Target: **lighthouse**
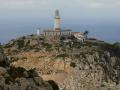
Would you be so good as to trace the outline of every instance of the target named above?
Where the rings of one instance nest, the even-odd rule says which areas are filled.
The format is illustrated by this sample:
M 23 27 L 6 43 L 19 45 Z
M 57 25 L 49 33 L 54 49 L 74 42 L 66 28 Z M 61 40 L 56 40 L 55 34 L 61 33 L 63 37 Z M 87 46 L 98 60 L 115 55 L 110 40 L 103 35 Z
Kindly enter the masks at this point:
M 60 26 L 61 23 L 60 18 L 59 10 L 57 10 L 55 11 L 54 24 L 54 30 L 60 30 L 61 29 Z

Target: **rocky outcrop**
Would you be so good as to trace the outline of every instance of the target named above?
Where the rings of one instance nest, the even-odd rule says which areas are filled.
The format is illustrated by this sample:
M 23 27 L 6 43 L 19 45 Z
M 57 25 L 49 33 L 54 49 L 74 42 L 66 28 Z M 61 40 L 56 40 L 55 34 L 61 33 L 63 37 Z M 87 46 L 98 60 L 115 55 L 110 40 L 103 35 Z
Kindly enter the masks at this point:
M 81 57 L 80 60 L 76 61 L 77 66 L 74 68 L 70 68 L 70 71 L 67 77 L 65 78 L 64 83 L 61 84 L 62 88 L 65 88 L 65 90 L 119 90 L 120 88 L 120 82 L 119 84 L 120 78 L 120 69 L 113 68 L 116 66 L 114 66 L 115 64 L 112 66 L 113 63 L 111 63 L 112 60 L 117 62 L 117 59 L 116 59 L 112 57 L 111 57 L 109 52 L 105 52 L 101 55 L 98 54 L 100 53 L 94 53 L 93 55 L 87 54 L 86 53 L 85 57 Z
M 0 44 L 0 66 L 4 67 L 8 67 L 9 66 L 9 62 L 5 54 L 4 54 L 2 46 Z
M 42 81 L 44 80 L 40 77 L 38 75 L 35 70 L 31 69 L 32 70 L 25 70 L 24 68 L 18 67 L 16 68 L 8 65 L 11 63 L 9 63 L 7 58 L 4 53 L 2 47 L 0 47 L 0 90 L 59 90 L 59 89 L 57 85 L 54 81 L 50 82 L 49 80 L 48 82 Z
M 87 42 L 81 43 L 74 40 L 70 42 L 66 43 L 65 42 L 51 43 L 46 42 L 43 38 L 31 36 L 30 37 L 26 37 L 15 40 L 5 45 L 4 48 L 5 52 L 9 58 L 10 58 L 12 63 L 10 64 L 16 67 L 23 67 L 27 69 L 35 68 L 39 75 L 45 80 L 52 80 L 56 81 L 60 89 L 61 90 L 120 90 L 120 47 L 119 43 L 115 44 L 110 44 L 103 42 L 101 43 L 97 41 L 95 42 Z M 24 81 L 28 83 L 24 85 L 26 86 L 24 87 L 31 85 L 32 82 L 33 87 L 37 84 L 33 84 L 35 80 L 34 81 L 34 78 L 27 79 L 29 78 L 28 71 L 24 73 L 22 74 L 27 77 L 25 78 L 17 78 L 14 80 L 15 84 L 19 85 L 18 82 Z M 48 81 L 47 86 L 48 84 L 54 86 L 54 90 L 58 89 L 57 84 L 52 81 Z M 5 75 L 5 73 L 9 71 L 4 70 L 6 69 L 1 68 L 2 73 L 0 73 Z M 47 84 L 45 81 L 43 85 L 43 86 Z M 38 87 L 39 86 L 35 87 L 38 88 Z M 28 87 L 31 88 L 33 88 L 32 87 Z

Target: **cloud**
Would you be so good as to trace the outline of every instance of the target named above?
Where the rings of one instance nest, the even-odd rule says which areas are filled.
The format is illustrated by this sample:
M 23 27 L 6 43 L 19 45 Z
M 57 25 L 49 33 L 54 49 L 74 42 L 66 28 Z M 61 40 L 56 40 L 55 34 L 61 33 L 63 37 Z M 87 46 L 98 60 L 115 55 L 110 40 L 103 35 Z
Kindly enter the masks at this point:
M 120 8 L 120 1 L 118 0 L 94 0 L 88 5 L 92 8 Z
M 70 8 L 74 9 L 79 8 L 77 9 L 82 8 L 120 8 L 120 0 L 0 0 L 0 8 L 37 8 L 41 9 L 56 8 L 61 8 L 65 9 L 68 8 L 72 9 Z
M 0 7 L 3 8 L 20 8 L 18 7 L 22 8 L 27 7 L 31 7 L 42 6 L 40 7 L 47 5 L 49 5 L 50 1 L 48 0 L 0 0 Z
M 72 1 L 68 0 L 64 0 L 64 4 L 68 5 L 69 7 L 73 7 L 86 8 L 120 8 L 120 0 L 70 0 Z M 61 0 L 61 1 L 62 1 L 63 0 Z

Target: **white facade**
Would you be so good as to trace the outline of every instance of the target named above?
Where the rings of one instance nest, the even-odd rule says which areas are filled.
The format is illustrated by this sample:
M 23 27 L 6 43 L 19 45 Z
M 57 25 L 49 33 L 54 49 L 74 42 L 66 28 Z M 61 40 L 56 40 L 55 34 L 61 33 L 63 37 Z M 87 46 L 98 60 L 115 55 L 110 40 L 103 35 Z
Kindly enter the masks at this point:
M 73 34 L 79 41 L 83 42 L 86 38 L 84 34 L 79 32 Z
M 59 12 L 59 10 L 57 10 L 55 11 L 54 24 L 54 29 L 57 30 L 55 29 L 60 29 L 61 27 L 60 28 L 61 24 Z
M 63 36 L 69 36 L 74 35 L 79 41 L 83 42 L 86 38 L 84 34 L 79 32 L 72 32 L 72 30 L 68 29 L 63 29 L 65 30 L 61 29 L 61 21 L 59 13 L 59 10 L 57 10 L 55 11 L 54 24 L 54 29 L 46 29 L 42 30 L 42 34 L 39 28 L 37 31 L 37 35 L 41 35 L 40 34 L 46 37 L 48 38 L 46 39 L 55 40 L 60 40 L 60 37 Z M 68 39 L 67 42 L 69 41 Z
M 37 29 L 37 35 L 40 35 L 40 29 Z
M 60 29 L 60 23 L 61 25 L 60 18 L 55 18 L 54 23 L 54 29 L 57 30 L 55 29 Z

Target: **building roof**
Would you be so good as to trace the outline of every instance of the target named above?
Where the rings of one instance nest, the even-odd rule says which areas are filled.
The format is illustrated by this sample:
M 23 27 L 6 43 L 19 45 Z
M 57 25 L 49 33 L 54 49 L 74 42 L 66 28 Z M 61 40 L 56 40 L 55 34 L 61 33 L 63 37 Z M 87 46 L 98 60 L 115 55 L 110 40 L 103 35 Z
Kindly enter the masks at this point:
M 81 32 L 72 32 L 72 34 L 84 34 Z
M 43 32 L 62 32 L 69 31 L 73 31 L 69 29 L 65 29 L 67 30 L 43 30 Z

